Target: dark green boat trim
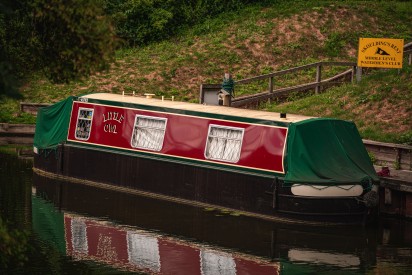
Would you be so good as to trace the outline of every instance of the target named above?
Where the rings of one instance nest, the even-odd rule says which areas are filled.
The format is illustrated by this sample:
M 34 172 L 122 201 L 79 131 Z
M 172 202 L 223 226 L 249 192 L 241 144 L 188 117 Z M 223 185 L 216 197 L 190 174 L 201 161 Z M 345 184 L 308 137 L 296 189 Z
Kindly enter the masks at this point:
M 66 146 L 71 146 L 80 148 L 89 149 L 119 154 L 155 160 L 164 161 L 186 165 L 195 166 L 203 168 L 213 169 L 230 172 L 238 173 L 255 176 L 266 178 L 284 177 L 284 174 L 278 172 L 274 172 L 249 168 L 231 164 L 215 163 L 207 161 L 199 160 L 188 158 L 159 154 L 155 154 L 148 152 L 143 151 L 131 150 L 121 148 L 105 146 L 80 142 L 68 141 Z

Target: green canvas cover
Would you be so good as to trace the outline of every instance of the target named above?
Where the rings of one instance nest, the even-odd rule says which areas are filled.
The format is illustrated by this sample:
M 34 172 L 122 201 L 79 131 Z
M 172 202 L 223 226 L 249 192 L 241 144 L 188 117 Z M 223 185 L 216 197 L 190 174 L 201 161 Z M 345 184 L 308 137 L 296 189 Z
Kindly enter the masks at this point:
M 286 185 L 295 184 L 332 185 L 349 183 L 354 184 L 374 181 L 378 181 L 378 178 L 355 124 L 351 122 L 333 119 L 317 118 L 307 120 L 290 124 L 288 132 L 287 145 L 287 154 L 286 158 L 287 172 L 284 181 Z
M 75 97 L 70 97 L 66 99 L 50 106 L 44 107 L 39 110 L 37 115 L 35 135 L 34 138 L 34 146 L 40 149 L 55 149 L 59 144 L 67 139 L 68 129 L 69 125 L 72 106 L 73 98 Z

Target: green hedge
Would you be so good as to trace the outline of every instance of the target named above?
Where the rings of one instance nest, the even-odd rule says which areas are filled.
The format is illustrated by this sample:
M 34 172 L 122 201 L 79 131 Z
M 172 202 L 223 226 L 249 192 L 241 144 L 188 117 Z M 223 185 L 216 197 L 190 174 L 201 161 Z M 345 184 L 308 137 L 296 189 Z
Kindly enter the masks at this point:
M 105 0 L 105 7 L 106 13 L 112 17 L 115 27 L 117 35 L 132 46 L 146 44 L 150 42 L 157 41 L 167 38 L 175 34 L 182 28 L 201 22 L 206 19 L 217 15 L 225 11 L 236 11 L 248 4 L 255 2 L 263 2 L 265 1 L 247 0 L 149 0 Z

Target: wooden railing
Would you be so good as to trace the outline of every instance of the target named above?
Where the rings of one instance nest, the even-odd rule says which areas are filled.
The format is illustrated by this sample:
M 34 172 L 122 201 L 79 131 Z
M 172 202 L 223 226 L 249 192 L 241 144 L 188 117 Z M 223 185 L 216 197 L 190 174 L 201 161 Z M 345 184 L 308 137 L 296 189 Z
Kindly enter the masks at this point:
M 405 44 L 404 47 L 404 55 L 407 55 L 408 57 L 408 65 L 412 65 L 412 42 Z
M 35 131 L 35 125 L 25 124 L 16 124 L 0 123 L 0 145 L 17 144 L 21 145 L 25 144 L 30 145 L 28 144 L 33 144 L 33 139 Z
M 314 89 L 315 93 L 319 93 L 325 87 L 341 85 L 344 81 L 347 82 L 360 81 L 362 74 L 362 68 L 357 66 L 356 62 L 335 62 L 318 62 L 271 73 L 235 81 L 235 85 L 241 85 L 264 80 L 268 80 L 268 90 L 250 95 L 237 97 L 232 99 L 231 102 L 231 107 L 241 107 L 269 100 L 286 96 L 288 93 L 312 90 Z M 284 75 L 310 69 L 316 67 L 316 76 L 314 82 L 283 88 L 274 89 L 275 78 Z M 200 103 L 205 103 L 208 96 L 216 96 L 222 86 L 218 84 L 202 84 L 200 88 Z M 352 68 L 332 77 L 322 80 L 322 68 L 326 66 L 347 66 Z M 412 42 L 411 42 L 404 45 L 404 57 L 407 57 L 409 66 L 412 64 Z
M 31 113 L 29 114 L 37 115 L 38 109 L 44 107 L 50 106 L 52 104 L 46 103 L 40 103 L 24 102 L 20 102 L 20 111 L 26 113 Z
M 362 140 L 372 160 L 375 165 L 383 166 L 387 166 L 391 169 L 400 170 L 412 170 L 412 146 L 408 145 L 400 144 L 386 143 L 368 140 Z
M 260 93 L 233 98 L 231 102 L 231 107 L 241 107 L 267 100 L 282 97 L 292 92 L 306 91 L 308 90 L 315 89 L 316 94 L 324 88 L 331 86 L 341 85 L 343 81 L 348 82 L 354 81 L 354 79 L 360 80 L 362 72 L 362 70 L 358 70 L 355 62 L 317 62 L 285 70 L 274 72 L 272 73 L 235 81 L 235 85 L 248 84 L 257 81 L 268 80 L 268 90 Z M 283 88 L 274 89 L 275 77 L 281 76 L 292 73 L 313 68 L 316 68 L 316 77 L 314 82 Z M 207 103 L 207 98 L 211 96 L 215 97 L 221 88 L 221 84 L 202 84 L 200 87 L 200 103 Z M 322 80 L 322 68 L 325 66 L 347 66 L 351 68 L 330 78 Z
M 274 72 L 272 73 L 235 81 L 235 85 L 248 84 L 257 81 L 268 80 L 268 90 L 264 92 L 258 93 L 253 95 L 243 96 L 232 99 L 232 103 L 231 106 L 235 107 L 239 107 L 284 96 L 292 92 L 306 91 L 308 90 L 315 89 L 315 93 L 319 93 L 323 87 L 334 86 L 342 84 L 343 82 L 338 80 L 353 81 L 355 78 L 360 79 L 362 71 L 358 70 L 355 62 L 317 62 L 280 71 Z M 314 82 L 307 83 L 290 87 L 275 89 L 274 88 L 275 77 L 277 77 L 304 70 L 310 69 L 312 68 L 316 68 L 316 77 Z M 352 68 L 330 78 L 322 80 L 322 68 L 325 66 L 347 66 Z

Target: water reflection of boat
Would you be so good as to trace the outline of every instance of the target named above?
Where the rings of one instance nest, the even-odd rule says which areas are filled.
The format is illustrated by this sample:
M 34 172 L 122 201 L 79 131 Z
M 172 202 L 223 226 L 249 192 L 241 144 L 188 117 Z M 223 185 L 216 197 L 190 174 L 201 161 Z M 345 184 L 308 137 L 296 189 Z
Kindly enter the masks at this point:
M 112 265 L 123 269 L 163 274 L 279 274 L 279 264 L 240 253 L 229 252 L 216 248 L 172 238 L 146 231 L 128 228 L 87 217 L 65 214 L 64 220 L 66 247 L 67 254 L 75 259 L 92 260 Z
M 184 268 L 199 270 L 213 270 L 217 268 L 236 268 L 237 274 L 243 274 L 241 270 L 255 269 L 263 272 L 254 274 L 272 274 L 280 271 L 278 263 L 282 260 L 322 265 L 323 270 L 327 266 L 332 270 L 344 268 L 353 269 L 366 268 L 376 264 L 376 235 L 365 228 L 353 227 L 313 227 L 278 224 L 271 222 L 219 211 L 215 209 L 204 209 L 132 195 L 115 191 L 100 189 L 84 185 L 57 181 L 35 175 L 34 184 L 37 194 L 50 200 L 66 214 L 60 223 L 64 225 L 66 253 L 78 259 L 93 259 L 122 267 L 141 269 L 153 272 L 162 271 L 167 266 L 168 270 L 177 269 L 181 275 Z M 162 255 L 169 255 L 168 252 L 182 257 L 168 257 L 164 261 Z M 291 268 L 284 263 L 281 268 Z M 105 221 L 94 217 L 105 217 Z M 219 262 L 221 266 L 216 266 L 214 262 Z
M 132 193 L 136 192 L 160 199 L 205 207 L 216 207 L 266 219 L 291 222 L 334 223 L 362 223 L 375 216 L 377 201 L 376 185 L 378 178 L 355 125 L 346 121 L 290 115 L 286 117 L 267 112 L 160 100 L 103 93 L 96 93 L 77 97 L 73 97 L 40 110 L 37 121 L 34 143 L 34 171 L 42 175 L 115 188 L 128 189 Z

